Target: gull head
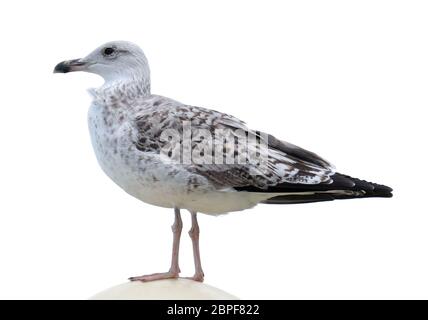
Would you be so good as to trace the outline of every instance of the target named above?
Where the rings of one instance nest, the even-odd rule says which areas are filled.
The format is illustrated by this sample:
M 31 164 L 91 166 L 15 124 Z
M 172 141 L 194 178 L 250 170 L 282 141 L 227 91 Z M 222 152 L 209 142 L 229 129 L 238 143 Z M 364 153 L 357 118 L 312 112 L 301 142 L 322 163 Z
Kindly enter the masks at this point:
M 84 58 L 68 60 L 58 63 L 54 69 L 54 73 L 65 73 L 77 71 L 83 71 L 92 73 L 102 76 L 107 83 L 118 81 L 127 81 L 140 80 L 150 83 L 150 73 L 148 63 L 143 51 L 136 45 L 130 42 L 124 41 L 111 41 L 97 48 Z

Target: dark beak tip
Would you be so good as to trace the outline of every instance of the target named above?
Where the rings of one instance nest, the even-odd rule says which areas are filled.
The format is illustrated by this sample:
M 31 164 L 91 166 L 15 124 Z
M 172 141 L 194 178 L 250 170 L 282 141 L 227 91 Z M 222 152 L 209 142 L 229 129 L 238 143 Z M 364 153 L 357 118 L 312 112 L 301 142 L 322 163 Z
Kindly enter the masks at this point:
M 53 73 L 66 73 L 70 71 L 70 65 L 65 62 L 59 62 L 55 67 L 53 71 Z
M 84 70 L 87 63 L 86 61 L 82 61 L 82 59 L 74 59 L 72 60 L 62 61 L 56 65 L 53 72 L 56 73 L 66 73 L 74 71 L 80 71 Z

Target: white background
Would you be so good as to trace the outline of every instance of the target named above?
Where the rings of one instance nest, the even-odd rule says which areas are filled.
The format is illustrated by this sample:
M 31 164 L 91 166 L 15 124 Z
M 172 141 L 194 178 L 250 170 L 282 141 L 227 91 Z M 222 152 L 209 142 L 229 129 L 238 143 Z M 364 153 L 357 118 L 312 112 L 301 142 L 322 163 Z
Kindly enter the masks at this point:
M 121 39 L 136 42 L 145 50 L 152 70 L 152 91 L 186 103 L 212 108 L 232 114 L 246 121 L 250 127 L 270 132 L 278 137 L 314 151 L 333 162 L 340 172 L 394 187 L 394 198 L 353 200 L 290 206 L 261 205 L 253 209 L 216 218 L 200 215 L 202 260 L 207 283 L 243 298 L 255 299 L 344 298 L 428 298 L 427 148 L 428 64 L 428 7 L 425 1 L 124 1 L 74 1 L 27 1 L 1 2 L 0 15 L 1 104 L 0 109 L 1 176 L 0 225 L 0 298 L 85 299 L 99 291 L 125 281 L 130 276 L 167 270 L 170 258 L 172 211 L 147 205 L 129 196 L 107 178 L 96 163 L 87 133 L 86 112 L 91 100 L 85 90 L 103 83 L 97 76 L 83 73 L 53 75 L 52 70 L 58 61 L 84 56 L 103 42 Z M 181 267 L 184 275 L 194 274 L 190 240 L 183 232 Z M 184 213 L 185 229 L 190 228 L 188 214 Z

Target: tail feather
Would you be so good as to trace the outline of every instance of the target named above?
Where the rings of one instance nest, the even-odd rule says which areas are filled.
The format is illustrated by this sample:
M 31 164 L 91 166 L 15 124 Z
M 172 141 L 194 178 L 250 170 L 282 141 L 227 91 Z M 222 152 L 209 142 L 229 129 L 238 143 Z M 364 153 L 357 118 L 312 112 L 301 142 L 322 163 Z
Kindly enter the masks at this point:
M 363 197 L 392 197 L 392 193 L 393 189 L 387 186 L 375 183 L 369 182 L 359 179 L 337 173 L 333 176 L 333 180 L 336 175 L 339 175 L 348 179 L 355 183 L 353 190 L 358 191 L 360 191 L 364 193 Z
M 393 196 L 391 188 L 387 186 L 362 180 L 338 173 L 337 173 L 332 176 L 333 182 L 329 184 L 309 185 L 299 185 L 286 183 L 275 186 L 266 192 L 284 193 L 284 195 L 275 196 L 264 201 L 264 203 L 275 204 L 284 204 L 305 203 L 336 200 L 343 199 L 366 198 L 371 197 L 383 197 L 388 198 Z

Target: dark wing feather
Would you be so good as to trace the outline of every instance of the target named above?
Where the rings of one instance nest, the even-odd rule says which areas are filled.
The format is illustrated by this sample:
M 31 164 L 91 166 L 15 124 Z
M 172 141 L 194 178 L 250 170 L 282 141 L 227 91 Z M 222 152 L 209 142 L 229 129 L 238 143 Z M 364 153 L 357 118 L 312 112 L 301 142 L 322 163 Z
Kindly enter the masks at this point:
M 268 143 L 269 147 L 279 150 L 290 156 L 305 162 L 314 164 L 320 167 L 327 169 L 331 169 L 333 166 L 327 161 L 316 154 L 312 152 L 299 147 L 295 145 L 278 139 L 271 135 L 268 135 Z

